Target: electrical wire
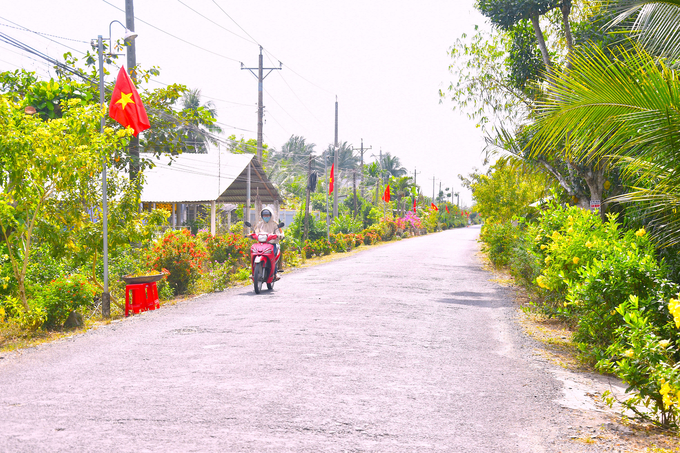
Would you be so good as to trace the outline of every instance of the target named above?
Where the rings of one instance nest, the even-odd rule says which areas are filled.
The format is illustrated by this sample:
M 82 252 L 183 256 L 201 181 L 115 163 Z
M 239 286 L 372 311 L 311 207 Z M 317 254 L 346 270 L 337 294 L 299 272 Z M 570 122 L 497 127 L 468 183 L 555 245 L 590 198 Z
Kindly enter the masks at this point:
M 214 0 L 212 0 L 215 5 L 235 24 L 255 43 L 258 45 L 260 45 L 258 41 L 254 38 L 242 27 Z
M 265 92 L 283 111 L 285 113 L 294 121 L 301 127 L 304 128 L 304 126 L 296 119 L 289 113 L 286 110 L 265 88 L 264 91 Z
M 300 103 L 312 116 L 319 124 L 322 124 L 318 117 L 312 112 L 297 94 L 288 83 L 282 73 L 282 71 L 277 71 L 278 74 L 282 79 L 285 84 L 289 89 L 293 95 L 297 98 Z M 268 54 L 267 57 L 272 65 L 274 64 L 274 63 L 269 56 Z
M 324 88 L 309 80 L 300 74 L 296 71 L 288 64 L 286 64 L 286 68 L 299 77 L 308 83 L 323 91 L 332 95 L 336 95 L 336 94 Z M 273 58 L 279 61 L 282 61 L 266 49 L 264 49 L 265 53 L 268 53 Z
M 4 20 L 16 26 L 14 27 L 4 24 L 0 24 L 0 25 L 21 30 L 29 31 L 29 32 L 45 37 L 51 37 L 63 40 L 71 41 L 75 42 L 88 44 L 88 42 L 86 41 L 63 37 L 51 34 L 44 33 L 31 30 L 23 26 L 1 16 L 0 19 Z
M 195 13 L 200 16 L 231 34 L 250 43 L 257 44 L 256 42 L 239 35 L 217 23 L 189 6 L 181 0 L 177 0 L 178 2 Z
M 60 69 L 73 74 L 91 83 L 96 84 L 96 82 L 78 70 L 71 67 L 37 50 L 26 44 L 21 42 L 2 32 L 0 32 L 0 42 L 4 42 L 21 50 L 41 58 Z
M 147 22 L 136 16 L 135 15 L 135 19 L 163 33 L 176 39 L 189 45 L 204 51 L 228 60 L 240 63 L 240 60 L 235 59 L 218 53 L 207 49 L 174 35 L 151 24 Z M 101 0 L 105 3 L 111 6 L 120 11 L 125 12 L 125 10 L 120 8 L 106 0 Z

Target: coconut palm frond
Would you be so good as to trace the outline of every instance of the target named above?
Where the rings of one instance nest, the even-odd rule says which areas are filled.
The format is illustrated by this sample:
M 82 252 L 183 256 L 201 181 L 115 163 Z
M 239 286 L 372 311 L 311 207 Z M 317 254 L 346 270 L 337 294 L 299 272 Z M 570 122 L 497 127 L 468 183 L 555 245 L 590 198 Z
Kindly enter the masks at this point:
M 667 165 L 680 168 L 680 87 L 675 71 L 655 61 L 653 57 L 639 46 L 634 46 L 633 50 L 620 49 L 619 56 L 613 61 L 598 48 L 584 48 L 574 54 L 571 71 L 555 72 L 549 91 L 553 95 L 539 104 L 537 120 L 534 126 L 534 136 L 527 147 L 533 156 L 550 153 L 557 143 L 564 143 L 568 157 L 588 162 L 597 161 L 608 155 L 642 157 L 650 161 L 664 159 Z
M 651 1 L 647 0 L 611 0 L 608 7 L 618 15 L 614 18 L 609 27 L 618 25 L 630 17 L 635 16 L 631 31 L 638 39 L 641 44 L 651 53 L 658 56 L 666 57 L 672 60 L 680 59 L 680 29 L 677 25 L 680 20 L 680 0 Z

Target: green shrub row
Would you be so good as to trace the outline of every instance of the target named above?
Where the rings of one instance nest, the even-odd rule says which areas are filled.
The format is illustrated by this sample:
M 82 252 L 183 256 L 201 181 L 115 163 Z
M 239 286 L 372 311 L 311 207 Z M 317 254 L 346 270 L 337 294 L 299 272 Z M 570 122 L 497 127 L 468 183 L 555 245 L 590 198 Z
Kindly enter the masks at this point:
M 677 325 L 672 310 L 680 287 L 668 278 L 669 271 L 663 260 L 658 259 L 654 245 L 644 229 L 622 231 L 615 215 L 605 220 L 584 209 L 553 204 L 528 226 L 521 222 L 484 224 L 481 236 L 486 251 L 494 264 L 507 267 L 518 282 L 530 288 L 540 296 L 538 308 L 548 315 L 565 319 L 574 329 L 574 340 L 584 359 L 593 364 L 601 371 L 617 375 L 627 383 L 634 396 L 625 403 L 631 409 L 664 425 L 676 425 L 680 411 L 680 357 L 677 347 L 680 343 L 680 303 L 677 303 Z

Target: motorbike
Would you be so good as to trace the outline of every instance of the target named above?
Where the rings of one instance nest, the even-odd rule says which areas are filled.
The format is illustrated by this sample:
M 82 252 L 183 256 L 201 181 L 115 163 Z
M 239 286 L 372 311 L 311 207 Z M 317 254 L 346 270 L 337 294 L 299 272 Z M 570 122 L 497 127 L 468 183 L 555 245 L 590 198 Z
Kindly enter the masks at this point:
M 251 246 L 251 261 L 252 273 L 251 277 L 253 281 L 254 289 L 256 294 L 260 294 L 263 283 L 266 283 L 268 289 L 272 290 L 276 281 L 278 280 L 277 262 L 281 257 L 281 247 L 278 248 L 278 253 L 274 254 L 275 248 L 274 240 L 282 238 L 282 235 L 262 233 L 257 233 L 253 231 L 245 237 L 258 241 Z M 247 221 L 243 223 L 248 227 L 252 229 L 251 223 Z M 277 227 L 282 228 L 285 224 L 281 221 Z

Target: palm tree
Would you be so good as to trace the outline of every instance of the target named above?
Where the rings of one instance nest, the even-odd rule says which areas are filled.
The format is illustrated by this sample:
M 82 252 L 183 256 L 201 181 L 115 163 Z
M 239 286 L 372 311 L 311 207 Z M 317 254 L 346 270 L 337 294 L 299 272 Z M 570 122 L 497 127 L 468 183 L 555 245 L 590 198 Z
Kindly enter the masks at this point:
M 618 14 L 611 25 L 617 25 L 629 18 L 635 16 L 635 20 L 632 27 L 633 34 L 645 48 L 650 53 L 658 56 L 667 58 L 671 61 L 677 61 L 680 56 L 680 29 L 677 25 L 680 21 L 680 0 L 653 1 L 649 0 L 610 0 L 608 7 Z
M 385 173 L 390 176 L 396 177 L 405 175 L 408 171 L 402 165 L 399 158 L 397 156 L 393 156 L 388 152 L 382 155 L 382 159 L 379 160 L 379 164 Z
M 180 101 L 183 113 L 190 118 L 189 123 L 181 127 L 184 136 L 185 152 L 192 153 L 207 153 L 207 143 L 216 143 L 211 134 L 223 132 L 215 123 L 217 115 L 214 103 L 211 100 L 201 105 L 201 92 L 199 88 L 185 92 Z
M 556 143 L 567 143 L 567 153 L 576 160 L 602 163 L 607 160 L 622 167 L 622 175 L 631 186 L 630 192 L 616 197 L 609 201 L 642 202 L 651 218 L 650 231 L 662 243 L 668 245 L 680 242 L 680 136 L 680 82 L 677 72 L 650 54 L 637 44 L 632 50 L 622 50 L 614 60 L 598 48 L 582 49 L 574 54 L 571 71 L 556 71 L 549 90 L 555 95 L 539 104 L 536 133 L 530 144 L 535 154 L 550 149 Z
M 403 202 L 402 204 L 403 199 L 411 194 L 411 187 L 413 187 L 412 178 L 408 176 L 390 177 L 390 182 L 391 188 L 397 201 L 397 211 L 400 216 L 404 211 Z

